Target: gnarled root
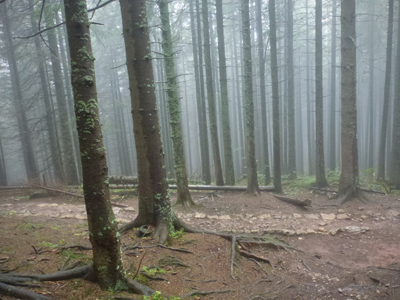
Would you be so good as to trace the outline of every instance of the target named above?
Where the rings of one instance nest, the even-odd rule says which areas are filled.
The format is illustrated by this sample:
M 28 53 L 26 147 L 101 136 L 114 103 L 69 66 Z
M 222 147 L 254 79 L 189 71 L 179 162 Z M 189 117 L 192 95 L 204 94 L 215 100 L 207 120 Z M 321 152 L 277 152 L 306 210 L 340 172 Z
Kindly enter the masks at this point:
M 13 297 L 20 299 L 35 300 L 41 300 L 50 299 L 49 297 L 35 293 L 23 288 L 19 288 L 0 282 L 0 294 Z

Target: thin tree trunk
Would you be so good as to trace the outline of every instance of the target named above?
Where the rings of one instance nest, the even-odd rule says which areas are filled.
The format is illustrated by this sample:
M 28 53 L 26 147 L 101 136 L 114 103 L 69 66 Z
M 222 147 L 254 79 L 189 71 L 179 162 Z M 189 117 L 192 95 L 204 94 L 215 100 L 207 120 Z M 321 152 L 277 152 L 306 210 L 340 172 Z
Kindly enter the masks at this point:
M 316 177 L 316 185 L 318 188 L 322 188 L 328 185 L 326 178 L 325 171 L 324 146 L 323 125 L 323 53 L 322 48 L 323 44 L 322 37 L 322 0 L 316 0 L 316 26 L 315 24 L 316 31 L 315 54 L 315 74 L 316 96 L 315 100 L 316 112 Z
M 253 95 L 252 68 L 251 45 L 250 27 L 249 4 L 249 0 L 242 0 L 242 19 L 243 41 L 243 51 L 244 73 L 244 92 L 245 104 L 246 126 L 245 125 L 246 133 L 246 151 L 247 173 L 247 188 L 246 193 L 254 195 L 260 192 L 258 183 L 257 172 L 257 168 L 255 152 L 254 123 L 254 106 Z
M 271 75 L 272 87 L 273 121 L 273 141 L 274 173 L 273 180 L 276 193 L 282 193 L 281 176 L 281 169 L 280 146 L 280 132 L 279 97 L 279 87 L 278 76 L 277 53 L 276 21 L 275 4 L 275 0 L 270 0 L 269 3 L 270 32 L 270 40 L 271 62 Z
M 288 66 L 288 171 L 289 179 L 297 179 L 296 164 L 296 146 L 295 142 L 296 132 L 295 124 L 294 83 L 294 64 L 293 59 L 294 55 L 293 44 L 293 0 L 288 0 L 287 6 L 288 14 L 288 52 L 288 58 L 287 62 Z
M 202 0 L 202 18 L 203 24 L 204 46 L 204 53 L 206 74 L 207 86 L 207 93 L 209 114 L 210 124 L 210 128 L 214 162 L 216 185 L 224 185 L 223 175 L 219 149 L 217 121 L 215 100 L 214 93 L 212 70 L 211 60 L 210 39 L 210 33 L 208 17 L 208 13 L 207 0 Z
M 329 166 L 330 170 L 336 170 L 336 43 L 336 38 L 337 32 L 336 28 L 337 16 L 337 5 L 336 0 L 333 0 L 332 5 L 332 12 L 331 50 L 331 68 L 330 101 L 330 114 L 329 133 L 328 143 L 329 147 Z
M 267 185 L 271 182 L 270 167 L 269 158 L 268 141 L 267 118 L 267 104 L 265 84 L 265 67 L 264 48 L 264 44 L 262 22 L 262 9 L 261 5 L 263 0 L 256 0 L 256 16 L 257 20 L 256 25 L 257 30 L 258 46 L 259 71 L 260 81 L 261 110 L 262 118 L 261 116 L 262 124 L 262 139 L 263 149 L 264 167 L 263 169 L 265 177 L 265 181 L 264 184 Z
M 385 167 L 386 153 L 387 148 L 386 148 L 388 132 L 388 121 L 389 113 L 390 95 L 390 91 L 392 67 L 392 53 L 393 31 L 393 22 L 394 0 L 389 0 L 388 19 L 387 39 L 386 58 L 386 68 L 385 75 L 384 94 L 381 127 L 380 137 L 379 152 L 378 173 L 377 178 L 384 181 L 386 173 Z
M 225 169 L 225 179 L 227 185 L 235 185 L 235 177 L 233 161 L 232 146 L 231 138 L 230 119 L 229 109 L 228 94 L 228 87 L 226 67 L 225 47 L 224 34 L 223 23 L 223 19 L 222 0 L 216 0 L 217 25 L 218 43 L 219 66 L 220 76 L 221 96 L 222 108 L 221 115 L 222 113 L 224 151 Z
M 179 100 L 177 78 L 175 70 L 174 53 L 171 30 L 170 25 L 168 4 L 167 0 L 160 0 L 156 3 L 159 5 L 162 29 L 162 45 L 164 57 L 166 77 L 167 81 L 166 87 L 168 98 L 168 107 L 172 134 L 174 165 L 177 182 L 177 199 L 176 204 L 186 206 L 195 204 L 192 199 L 188 186 L 188 182 L 185 158 L 182 129 L 180 106 Z

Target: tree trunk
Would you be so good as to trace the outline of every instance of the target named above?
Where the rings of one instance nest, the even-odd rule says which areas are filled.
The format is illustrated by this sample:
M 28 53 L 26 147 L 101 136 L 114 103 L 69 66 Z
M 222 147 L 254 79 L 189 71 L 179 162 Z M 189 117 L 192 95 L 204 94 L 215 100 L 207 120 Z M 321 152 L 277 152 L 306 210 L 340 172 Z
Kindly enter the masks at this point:
M 244 80 L 244 98 L 245 106 L 246 124 L 245 128 L 246 132 L 246 151 L 247 173 L 247 188 L 246 193 L 253 195 L 255 195 L 260 192 L 259 189 L 257 174 L 257 168 L 255 152 L 254 123 L 254 105 L 253 96 L 252 67 L 251 46 L 250 27 L 249 4 L 249 0 L 242 0 L 242 22 L 243 46 Z
M 356 80 L 356 30 L 355 23 L 356 17 L 355 0 L 341 1 L 341 94 L 341 101 L 342 105 L 341 110 L 342 124 L 341 129 L 342 161 L 341 174 L 339 182 L 339 196 L 338 203 L 341 204 L 353 196 L 357 196 L 359 192 L 358 186 L 359 182 L 358 157 L 357 138 L 357 133 Z
M 202 0 L 202 18 L 203 24 L 204 46 L 204 53 L 206 74 L 207 86 L 207 92 L 210 126 L 211 137 L 212 145 L 214 162 L 216 185 L 224 185 L 223 175 L 221 162 L 219 150 L 218 135 L 217 121 L 215 99 L 214 92 L 211 60 L 210 39 L 210 33 L 208 17 L 208 13 L 207 0 Z
M 388 131 L 389 104 L 390 100 L 390 91 L 392 67 L 392 54 L 393 32 L 393 22 L 394 0 L 389 0 L 388 19 L 387 39 L 386 58 L 386 66 L 385 77 L 384 92 L 383 105 L 380 137 L 379 152 L 378 172 L 377 177 L 378 179 L 383 180 L 385 179 L 385 173 L 386 147 Z
M 398 25 L 397 50 L 396 65 L 395 88 L 395 92 L 393 112 L 393 128 L 392 132 L 393 136 L 392 153 L 392 170 L 390 178 L 396 189 L 400 189 L 400 22 L 399 20 Z M 399 17 L 400 15 L 400 8 L 399 11 Z
M 172 222 L 172 213 L 164 164 L 164 158 L 157 112 L 151 49 L 149 34 L 149 28 L 146 17 L 146 0 L 120 0 L 124 36 L 128 70 L 135 138 L 137 153 L 139 185 L 139 215 L 134 223 L 142 225 L 154 225 L 156 228 L 154 238 L 163 244 L 168 238 Z
M 11 23 L 8 14 L 7 7 L 8 3 L 5 3 L 0 6 L 0 12 L 2 16 L 6 44 L 8 49 L 6 53 L 6 58 L 8 62 L 10 74 L 13 96 L 13 103 L 17 119 L 18 128 L 20 141 L 21 143 L 26 174 L 28 182 L 35 183 L 40 182 L 40 178 L 31 138 L 31 131 L 28 125 L 28 122 L 26 114 L 24 101 L 22 93 L 22 88 L 19 75 L 17 63 L 14 52 L 15 50 L 11 33 Z
M 61 66 L 60 59 L 55 31 L 49 29 L 47 32 L 49 46 L 51 50 L 51 62 L 58 109 L 61 126 L 61 134 L 64 162 L 67 184 L 71 185 L 75 185 L 79 184 L 78 179 L 78 175 L 73 152 L 72 140 L 70 128 L 70 121 L 68 117 L 68 109 Z M 44 13 L 47 28 L 54 26 L 53 15 L 53 11 L 48 11 Z
M 261 106 L 262 122 L 262 140 L 263 148 L 264 167 L 263 169 L 265 177 L 265 186 L 271 182 L 270 167 L 269 159 L 268 140 L 267 115 L 267 104 L 265 84 L 265 67 L 264 48 L 264 44 L 262 24 L 262 6 L 261 8 L 262 0 L 256 0 L 256 17 L 257 21 L 256 24 L 258 43 L 258 50 L 260 85 Z
M 88 219 L 90 238 L 93 250 L 93 263 L 92 274 L 93 278 L 103 290 L 117 290 L 126 289 L 126 279 L 121 254 L 117 222 L 112 209 L 108 184 L 108 171 L 101 129 L 100 118 L 98 109 L 96 84 L 94 70 L 94 61 L 90 37 L 89 22 L 85 0 L 80 1 L 64 0 L 65 12 L 71 58 L 71 80 L 74 91 L 75 111 L 77 128 L 79 137 L 82 165 L 84 195 Z
M 216 0 L 217 27 L 218 43 L 219 66 L 220 76 L 221 95 L 222 109 L 221 113 L 222 115 L 224 155 L 225 167 L 225 179 L 227 185 L 235 185 L 235 177 L 233 161 L 232 146 L 231 136 L 230 121 L 229 107 L 228 96 L 228 86 L 226 66 L 225 47 L 224 35 L 223 22 L 223 17 L 222 0 Z
M 4 154 L 1 137 L 0 138 L 0 186 L 6 186 L 8 185 L 7 178 L 7 172 L 5 164 Z
M 328 139 L 329 151 L 329 166 L 330 170 L 336 170 L 336 43 L 336 38 L 337 32 L 336 28 L 337 16 L 337 5 L 336 0 L 333 0 L 332 5 L 332 15 L 331 52 L 331 68 L 330 101 L 330 120 L 328 133 L 329 137 Z
M 288 62 L 287 60 L 288 68 L 288 171 L 289 179 L 297 179 L 296 164 L 296 146 L 295 142 L 296 132 L 295 124 L 294 83 L 294 65 L 293 58 L 294 54 L 293 45 L 293 0 L 288 0 L 287 6 L 288 14 Z
M 168 106 L 172 136 L 173 145 L 174 165 L 177 182 L 177 200 L 176 204 L 185 206 L 194 205 L 188 186 L 188 182 L 186 166 L 182 131 L 181 116 L 176 72 L 175 71 L 174 52 L 173 47 L 169 16 L 168 2 L 165 0 L 158 0 L 158 4 L 160 12 L 162 31 L 162 44 L 167 82 L 166 88 L 168 97 Z
M 275 0 L 270 0 L 269 3 L 270 32 L 270 40 L 271 62 L 271 70 L 272 92 L 273 116 L 273 145 L 274 169 L 274 173 L 273 180 L 276 193 L 282 193 L 281 176 L 281 169 L 280 146 L 280 129 L 279 100 L 279 85 L 278 76 L 277 53 L 276 21 L 275 6 Z
M 324 146 L 323 125 L 323 52 L 322 45 L 323 47 L 322 34 L 322 0 L 316 0 L 316 24 L 315 26 L 316 30 L 315 53 L 315 74 L 316 96 L 315 100 L 316 112 L 316 181 L 316 187 L 322 188 L 328 185 L 326 178 L 325 171 Z

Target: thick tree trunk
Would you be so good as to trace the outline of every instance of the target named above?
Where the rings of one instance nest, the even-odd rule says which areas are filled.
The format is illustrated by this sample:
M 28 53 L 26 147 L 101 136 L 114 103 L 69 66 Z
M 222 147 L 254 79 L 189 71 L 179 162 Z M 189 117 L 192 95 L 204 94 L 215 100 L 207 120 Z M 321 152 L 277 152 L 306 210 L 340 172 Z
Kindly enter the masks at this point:
M 265 186 L 271 182 L 270 167 L 269 159 L 268 140 L 267 117 L 267 104 L 265 84 L 265 67 L 264 48 L 264 44 L 262 22 L 262 6 L 261 8 L 262 0 L 256 0 L 256 16 L 257 20 L 256 25 L 257 30 L 258 46 L 258 50 L 260 85 L 261 106 L 262 122 L 262 140 L 263 148 L 264 167 L 263 169 L 265 177 Z
M 244 91 L 246 123 L 245 129 L 246 131 L 246 151 L 247 173 L 247 189 L 246 193 L 253 195 L 259 193 L 259 188 L 257 174 L 257 168 L 255 152 L 254 122 L 254 103 L 253 98 L 252 65 L 251 48 L 250 27 L 249 4 L 249 0 L 242 0 L 242 17 L 243 51 L 244 73 Z
M 224 36 L 223 21 L 223 17 L 222 0 L 216 0 L 217 26 L 218 44 L 219 66 L 220 77 L 221 97 L 222 106 L 221 107 L 223 133 L 223 137 L 225 169 L 225 179 L 227 185 L 235 185 L 235 175 L 233 162 L 232 145 L 231 139 L 230 118 L 229 110 L 228 93 L 228 85 L 226 68 L 225 45 Z
M 88 219 L 90 238 L 93 250 L 93 265 L 91 277 L 105 290 L 118 290 L 127 289 L 127 283 L 121 256 L 119 236 L 117 222 L 112 209 L 108 184 L 108 171 L 106 159 L 106 154 L 103 142 L 97 99 L 97 94 L 94 67 L 94 59 L 91 46 L 89 22 L 85 0 L 78 1 L 70 0 L 64 0 L 65 11 L 71 57 L 71 80 L 74 91 L 75 111 L 77 128 L 79 137 L 82 165 L 84 195 Z
M 282 193 L 281 176 L 281 169 L 280 146 L 280 129 L 279 100 L 279 85 L 278 76 L 277 53 L 276 21 L 275 6 L 275 0 L 270 0 L 269 3 L 270 32 L 270 40 L 271 62 L 272 99 L 273 109 L 273 145 L 274 169 L 274 173 L 273 180 L 276 193 Z
M 223 175 L 220 154 L 218 138 L 218 134 L 217 121 L 215 99 L 213 83 L 211 54 L 210 43 L 210 33 L 208 17 L 208 7 L 207 0 L 202 0 L 202 18 L 203 24 L 204 46 L 204 53 L 206 74 L 207 86 L 207 92 L 210 126 L 211 138 L 212 144 L 214 163 L 216 185 L 224 185 Z
M 322 0 L 316 0 L 316 19 L 316 23 L 315 60 L 315 64 L 316 96 L 315 100 L 316 112 L 316 177 L 316 186 L 320 188 L 324 187 L 328 185 L 326 178 L 325 171 L 324 146 L 323 121 L 323 70 L 322 27 Z
M 139 185 L 139 214 L 134 223 L 142 225 L 154 225 L 156 229 L 154 236 L 160 243 L 164 243 L 168 237 L 173 218 L 164 165 L 164 158 L 161 140 L 159 121 L 157 113 L 151 47 L 149 35 L 149 28 L 146 17 L 146 0 L 120 0 L 121 6 L 122 19 L 128 70 L 135 138 L 137 153 Z
M 387 39 L 386 60 L 385 82 L 384 87 L 384 94 L 381 127 L 380 137 L 379 152 L 379 157 L 377 178 L 381 180 L 385 179 L 386 172 L 385 168 L 387 135 L 388 135 L 388 124 L 389 110 L 390 94 L 392 59 L 392 53 L 393 31 L 393 20 L 394 4 L 394 0 L 389 0 L 388 19 Z
M 351 197 L 358 195 L 359 191 L 358 185 L 359 183 L 358 157 L 357 136 L 357 112 L 356 101 L 357 97 L 356 92 L 356 28 L 355 23 L 356 17 L 355 0 L 347 0 L 341 2 L 341 90 L 342 106 L 341 110 L 342 124 L 341 128 L 342 160 L 341 174 L 339 184 L 339 197 L 338 201 L 340 205 Z
M 162 31 L 162 46 L 164 54 L 165 69 L 167 80 L 167 84 L 166 88 L 168 97 L 168 106 L 174 152 L 174 165 L 177 184 L 177 200 L 176 204 L 186 206 L 195 204 L 192 199 L 188 186 L 188 182 L 185 158 L 181 121 L 181 117 L 176 71 L 175 73 L 174 51 L 172 41 L 172 37 L 170 25 L 168 3 L 166 0 L 158 0 L 158 4 L 160 12 Z

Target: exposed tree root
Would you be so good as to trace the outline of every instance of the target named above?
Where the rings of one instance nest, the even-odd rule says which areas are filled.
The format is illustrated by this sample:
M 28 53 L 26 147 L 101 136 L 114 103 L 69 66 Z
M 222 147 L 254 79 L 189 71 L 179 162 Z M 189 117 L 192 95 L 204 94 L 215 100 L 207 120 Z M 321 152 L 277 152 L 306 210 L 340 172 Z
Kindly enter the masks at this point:
M 217 290 L 213 291 L 196 291 L 186 294 L 180 297 L 182 298 L 186 298 L 194 296 L 201 296 L 215 294 L 221 294 L 226 293 L 233 292 L 236 290 Z
M 310 206 L 311 206 L 311 200 L 307 199 L 303 200 L 286 197 L 274 194 L 271 194 L 277 199 L 283 201 L 287 203 L 292 204 L 296 206 L 304 208 Z
M 270 260 L 267 258 L 261 257 L 245 251 L 244 250 L 240 250 L 239 253 L 243 256 L 245 257 L 254 259 L 269 263 L 270 264 L 271 264 Z
M 336 201 L 337 205 L 342 205 L 353 198 L 357 198 L 362 201 L 365 202 L 369 202 L 369 200 L 368 198 L 363 191 L 358 187 L 354 187 L 356 188 L 350 188 L 345 192 L 343 194 L 339 195 L 337 202 Z
M 25 289 L 13 287 L 12 285 L 19 285 L 25 282 L 36 281 L 56 281 L 67 280 L 77 278 L 91 279 L 92 264 L 81 267 L 79 267 L 65 271 L 60 271 L 53 273 L 40 275 L 42 274 L 9 274 L 0 276 L 0 294 L 2 294 L 22 299 L 30 299 L 34 300 L 49 299 L 48 297 L 35 293 L 29 291 Z M 149 296 L 155 293 L 155 290 L 130 279 L 126 278 L 128 287 L 128 291 L 138 294 Z
M 17 288 L 11 285 L 10 285 L 0 282 L 0 294 L 13 297 L 20 299 L 35 300 L 41 300 L 50 299 L 49 297 L 35 293 L 23 288 Z

